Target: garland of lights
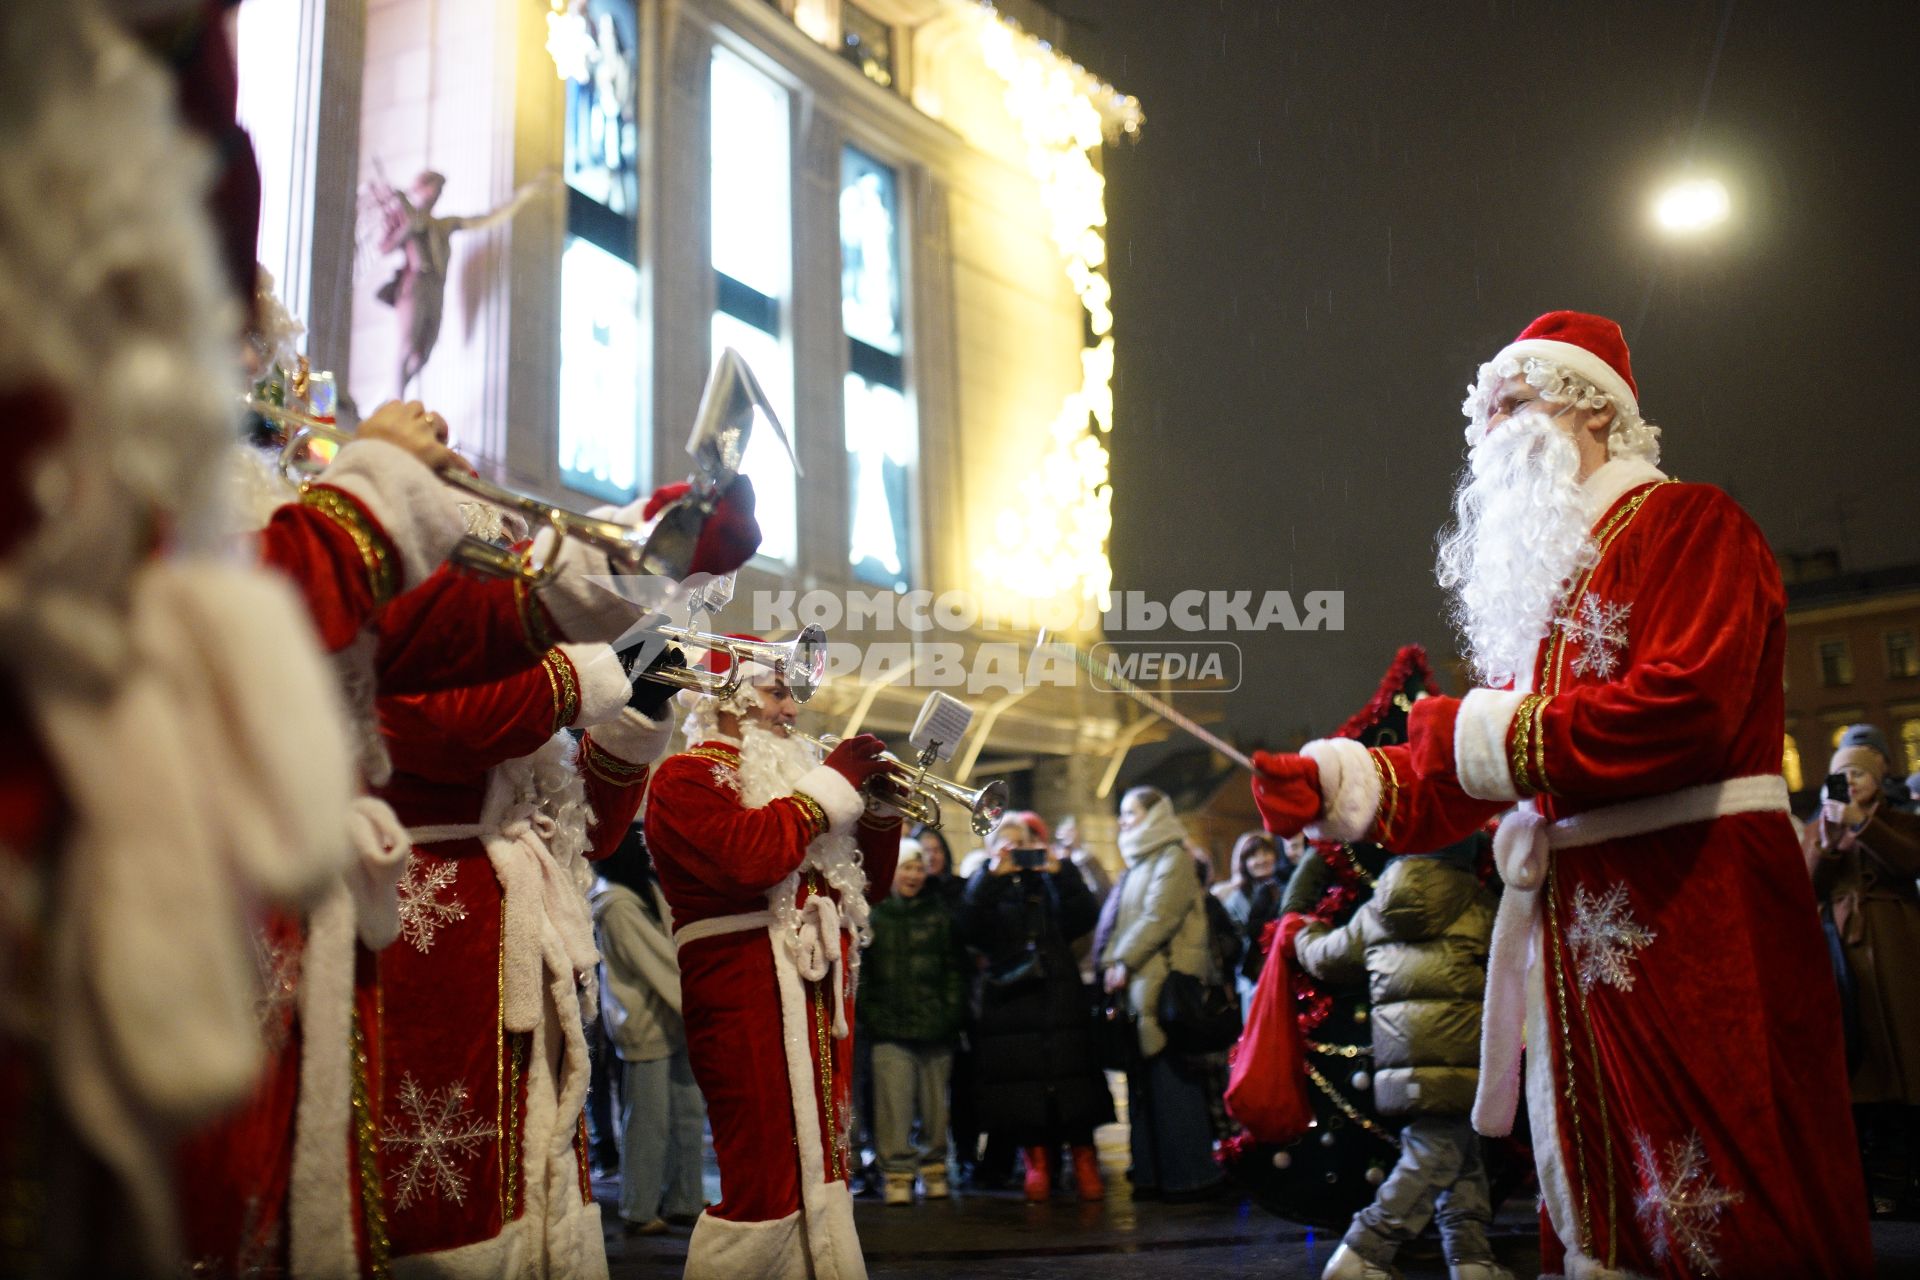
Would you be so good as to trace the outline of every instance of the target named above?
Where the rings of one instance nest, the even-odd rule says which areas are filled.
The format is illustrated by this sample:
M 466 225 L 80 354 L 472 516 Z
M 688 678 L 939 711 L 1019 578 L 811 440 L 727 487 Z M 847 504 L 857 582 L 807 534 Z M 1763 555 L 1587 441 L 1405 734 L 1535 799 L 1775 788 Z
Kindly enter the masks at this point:
M 1039 185 L 1052 239 L 1063 257 L 1065 273 L 1087 315 L 1091 341 L 1081 352 L 1081 386 L 1067 395 L 1045 435 L 1043 454 L 994 521 L 991 542 L 976 563 L 989 580 L 1031 599 L 1096 598 L 1105 609 L 1112 575 L 1106 549 L 1112 523 L 1109 455 L 1104 440 L 1112 432 L 1113 317 L 1106 265 L 1104 178 L 1094 163 L 1094 152 L 1110 134 L 1137 137 L 1143 119 L 1137 101 L 1118 92 L 1017 27 L 986 3 L 979 9 L 979 40 L 984 62 L 1006 85 L 1004 102 L 1025 143 L 1027 168 Z

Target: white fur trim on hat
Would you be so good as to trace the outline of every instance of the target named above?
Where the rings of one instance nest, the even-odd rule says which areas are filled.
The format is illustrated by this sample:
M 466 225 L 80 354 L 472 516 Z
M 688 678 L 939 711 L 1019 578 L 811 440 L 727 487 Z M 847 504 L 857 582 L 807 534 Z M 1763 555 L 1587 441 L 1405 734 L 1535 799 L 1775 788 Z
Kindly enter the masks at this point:
M 576 644 L 564 643 L 556 647 L 574 668 L 579 685 L 579 709 L 573 721 L 573 725 L 586 726 L 599 724 L 613 718 L 625 707 L 631 694 L 631 687 L 619 659 L 613 650 L 604 644 Z
M 1310 741 L 1300 752 L 1318 765 L 1322 804 L 1322 818 L 1306 827 L 1306 834 L 1313 839 L 1348 841 L 1364 839 L 1375 823 L 1381 797 L 1381 781 L 1366 748 L 1354 739 L 1336 738 Z
M 1511 801 L 1519 799 L 1507 747 L 1513 719 L 1525 695 L 1517 691 L 1482 689 L 1471 690 L 1462 700 L 1455 720 L 1454 745 L 1455 769 L 1462 789 L 1473 798 L 1492 801 Z
M 376 520 L 401 558 L 402 590 L 419 584 L 439 566 L 464 533 L 465 523 L 452 491 L 430 469 L 400 448 L 383 440 L 357 440 L 345 446 L 317 482 L 346 491 Z
M 839 771 L 823 764 L 811 770 L 800 778 L 793 789 L 797 793 L 804 793 L 818 802 L 829 818 L 831 831 L 843 828 L 857 820 L 865 808 L 865 799 Z
M 588 735 L 591 742 L 610 754 L 631 765 L 651 764 L 661 757 L 671 737 L 673 728 L 671 719 L 664 715 L 658 720 L 650 720 L 638 710 L 628 706 L 612 719 L 592 727 Z
M 1626 382 L 1606 361 L 1584 348 L 1574 344 L 1543 338 L 1533 338 L 1514 342 L 1500 351 L 1492 363 L 1497 364 L 1509 358 L 1521 360 L 1535 358 L 1560 366 L 1592 383 L 1595 388 L 1613 400 L 1616 405 L 1638 417 L 1639 413 L 1637 398 Z

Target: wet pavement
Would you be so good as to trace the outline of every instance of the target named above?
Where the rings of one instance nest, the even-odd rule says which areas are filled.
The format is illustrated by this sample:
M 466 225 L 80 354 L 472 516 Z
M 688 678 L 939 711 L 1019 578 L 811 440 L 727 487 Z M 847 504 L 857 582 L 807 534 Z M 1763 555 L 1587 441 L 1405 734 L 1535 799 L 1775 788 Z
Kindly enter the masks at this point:
M 1108 1177 L 1108 1199 L 1083 1205 L 1062 1189 L 1049 1204 L 1028 1206 L 1018 1191 L 962 1192 L 947 1200 L 888 1209 L 877 1199 L 856 1199 L 856 1222 L 872 1279 L 939 1276 L 1002 1280 L 1048 1277 L 1097 1277 L 1101 1280 L 1165 1280 L 1172 1276 L 1230 1280 L 1315 1280 L 1339 1236 L 1280 1219 L 1234 1196 L 1196 1204 L 1134 1203 L 1126 1192 L 1124 1125 L 1100 1131 L 1102 1162 Z M 620 1232 L 614 1204 L 617 1183 L 595 1183 L 607 1223 L 610 1270 L 615 1280 L 679 1276 L 689 1233 L 681 1228 L 659 1237 L 627 1237 Z M 1537 1275 L 1538 1252 L 1532 1207 L 1515 1202 L 1499 1217 L 1494 1234 L 1495 1253 L 1521 1278 Z M 1920 1224 L 1877 1224 L 1875 1242 L 1881 1280 L 1920 1278 Z M 1398 1264 L 1407 1280 L 1444 1280 L 1447 1273 L 1432 1232 L 1403 1251 Z M 709 1168 L 709 1197 L 717 1196 L 717 1177 Z

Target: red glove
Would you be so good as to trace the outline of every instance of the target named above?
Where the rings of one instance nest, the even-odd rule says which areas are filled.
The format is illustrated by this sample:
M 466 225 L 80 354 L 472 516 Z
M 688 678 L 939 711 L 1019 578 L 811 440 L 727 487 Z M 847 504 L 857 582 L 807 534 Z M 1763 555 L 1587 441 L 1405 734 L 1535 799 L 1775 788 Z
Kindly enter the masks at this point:
M 893 770 L 893 764 L 878 757 L 885 747 L 882 739 L 870 734 L 862 734 L 842 741 L 830 751 L 823 762 L 825 766 L 839 772 L 858 791 L 862 791 L 870 780 Z
M 691 483 L 683 481 L 662 486 L 654 491 L 642 511 L 641 518 L 643 522 L 653 520 L 664 508 L 685 496 L 691 489 Z
M 754 555 L 761 543 L 761 531 L 754 517 L 755 498 L 750 480 L 742 474 L 734 479 L 704 523 L 689 566 L 689 574 L 725 575 L 738 569 Z
M 1267 833 L 1291 838 L 1323 813 L 1318 768 L 1314 761 L 1302 755 L 1265 752 L 1256 752 L 1253 757 L 1254 769 L 1252 787 L 1255 801 Z

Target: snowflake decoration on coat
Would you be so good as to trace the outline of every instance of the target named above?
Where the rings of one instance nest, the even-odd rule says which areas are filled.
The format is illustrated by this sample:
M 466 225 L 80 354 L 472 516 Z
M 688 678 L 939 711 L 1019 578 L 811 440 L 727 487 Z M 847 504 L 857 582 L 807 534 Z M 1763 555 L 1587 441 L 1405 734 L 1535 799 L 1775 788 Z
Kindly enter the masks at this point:
M 428 953 L 439 929 L 466 917 L 466 907 L 457 900 L 441 901 L 439 894 L 453 885 L 457 875 L 457 863 L 428 858 L 414 852 L 410 857 L 408 869 L 398 886 L 398 907 L 401 935 L 422 954 Z
M 1631 914 L 1626 886 L 1617 882 L 1603 894 L 1591 894 L 1585 886 L 1577 887 L 1573 902 L 1573 921 L 1567 936 L 1577 963 L 1579 984 L 1583 992 L 1589 992 L 1599 982 L 1624 992 L 1632 990 L 1636 978 L 1629 963 L 1658 937 L 1656 932 L 1638 923 Z
M 279 942 L 262 934 L 255 937 L 255 955 L 261 987 L 254 1003 L 257 1026 L 263 1043 L 269 1053 L 276 1053 L 287 1044 L 298 993 L 302 958 L 297 947 Z
M 1602 681 L 1611 680 L 1620 668 L 1621 656 L 1628 643 L 1627 621 L 1632 605 L 1610 603 L 1590 594 L 1584 597 L 1578 610 L 1557 619 L 1556 624 L 1579 651 L 1571 663 L 1571 671 L 1577 677 L 1590 675 Z
M 1650 1137 L 1635 1135 L 1636 1162 L 1642 1187 L 1636 1196 L 1636 1216 L 1656 1259 L 1664 1263 L 1677 1256 L 1690 1269 L 1704 1275 L 1716 1275 L 1719 1261 L 1716 1246 L 1722 1214 L 1745 1197 L 1715 1183 L 1700 1136 L 1696 1131 L 1683 1140 L 1667 1143 L 1664 1166 Z
M 486 1141 L 498 1136 L 498 1129 L 467 1114 L 467 1087 L 457 1082 L 435 1091 L 425 1091 L 409 1073 L 402 1077 L 398 1099 L 406 1127 L 391 1121 L 380 1135 L 380 1143 L 397 1157 L 397 1167 L 388 1172 L 388 1180 L 396 1184 L 396 1206 L 402 1210 L 430 1195 L 464 1205 L 469 1176 L 456 1166 L 456 1158 L 472 1158 Z

